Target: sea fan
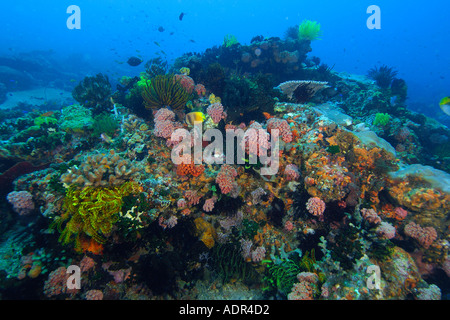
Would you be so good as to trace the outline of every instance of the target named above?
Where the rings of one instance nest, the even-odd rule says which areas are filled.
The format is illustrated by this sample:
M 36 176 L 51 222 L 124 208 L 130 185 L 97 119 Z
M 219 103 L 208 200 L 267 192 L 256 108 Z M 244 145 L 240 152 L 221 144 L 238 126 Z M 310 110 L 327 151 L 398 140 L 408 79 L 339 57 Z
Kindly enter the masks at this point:
M 376 81 L 376 84 L 380 87 L 384 89 L 388 88 L 391 84 L 395 76 L 397 75 L 398 71 L 394 70 L 386 65 L 382 65 L 382 66 L 369 69 L 367 76 L 372 79 Z

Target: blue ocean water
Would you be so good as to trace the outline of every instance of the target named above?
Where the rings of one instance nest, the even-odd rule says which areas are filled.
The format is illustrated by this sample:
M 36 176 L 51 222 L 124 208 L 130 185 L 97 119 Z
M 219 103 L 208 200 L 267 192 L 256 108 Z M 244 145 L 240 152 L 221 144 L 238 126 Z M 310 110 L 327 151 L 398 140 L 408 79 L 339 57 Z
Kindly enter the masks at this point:
M 124 62 L 132 55 L 139 55 L 145 61 L 164 51 L 169 61 L 186 52 L 201 52 L 210 47 L 222 44 L 225 35 L 233 33 L 241 44 L 248 44 L 253 36 L 282 37 L 287 28 L 298 24 L 305 19 L 315 20 L 321 24 L 323 35 L 319 41 L 313 42 L 311 55 L 318 56 L 326 64 L 334 66 L 334 70 L 366 75 L 368 69 L 376 65 L 385 64 L 398 70 L 398 77 L 405 79 L 408 86 L 408 105 L 411 109 L 439 119 L 448 125 L 448 117 L 439 108 L 439 100 L 449 95 L 450 79 L 448 73 L 450 62 L 448 35 L 450 24 L 447 14 L 450 4 L 445 1 L 391 1 L 387 0 L 369 1 L 303 1 L 235 0 L 193 1 L 157 0 L 145 1 L 139 0 L 122 2 L 118 1 L 37 1 L 26 0 L 15 3 L 8 2 L 0 13 L 3 28 L 0 38 L 1 43 L 0 54 L 10 56 L 22 52 L 37 50 L 52 50 L 54 58 L 62 62 L 62 67 L 70 71 L 86 68 L 92 73 L 101 72 L 112 75 L 137 74 L 144 68 L 137 69 L 117 62 Z M 368 30 L 366 23 L 368 17 L 367 8 L 375 3 L 381 10 L 381 29 Z M 65 9 L 74 4 L 81 8 L 81 29 L 69 30 L 65 23 L 70 16 Z M 157 30 L 163 26 L 163 33 Z M 185 17 L 179 19 L 181 12 Z

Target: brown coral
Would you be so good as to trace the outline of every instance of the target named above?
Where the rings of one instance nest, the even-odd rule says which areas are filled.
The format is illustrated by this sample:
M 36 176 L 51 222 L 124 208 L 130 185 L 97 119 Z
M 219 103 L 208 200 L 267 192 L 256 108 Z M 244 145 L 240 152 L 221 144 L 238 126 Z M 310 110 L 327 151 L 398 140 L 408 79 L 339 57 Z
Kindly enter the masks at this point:
M 68 186 L 69 185 L 75 184 L 81 187 L 93 186 L 94 187 L 101 186 L 118 185 L 137 177 L 142 168 L 129 160 L 124 158 L 113 150 L 108 151 L 110 152 L 101 153 L 101 152 L 90 153 L 75 158 L 75 160 L 80 161 L 80 165 L 74 165 L 68 169 L 68 171 L 61 176 L 61 182 Z

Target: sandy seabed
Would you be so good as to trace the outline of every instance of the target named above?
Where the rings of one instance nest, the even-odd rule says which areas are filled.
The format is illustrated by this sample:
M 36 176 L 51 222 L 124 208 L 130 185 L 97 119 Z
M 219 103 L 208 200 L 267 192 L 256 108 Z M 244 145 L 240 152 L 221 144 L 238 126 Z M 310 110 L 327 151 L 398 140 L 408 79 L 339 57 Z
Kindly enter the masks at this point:
M 60 89 L 54 88 L 36 88 L 29 90 L 23 91 L 7 92 L 7 100 L 2 104 L 0 104 L 0 109 L 14 108 L 20 103 L 22 102 L 36 106 L 42 106 L 48 104 L 67 105 L 75 103 L 71 92 Z

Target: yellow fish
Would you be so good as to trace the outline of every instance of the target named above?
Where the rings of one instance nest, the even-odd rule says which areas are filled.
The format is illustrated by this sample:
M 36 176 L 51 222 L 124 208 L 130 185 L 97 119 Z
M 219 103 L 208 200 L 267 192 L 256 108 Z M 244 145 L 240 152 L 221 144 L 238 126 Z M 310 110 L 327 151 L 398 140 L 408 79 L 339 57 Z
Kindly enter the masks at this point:
M 440 104 L 439 104 L 442 111 L 446 114 L 450 116 L 450 97 L 443 97 L 445 98 L 441 99 Z
M 191 112 L 187 114 L 186 115 L 185 120 L 187 124 L 192 125 L 194 125 L 195 122 L 203 122 L 206 118 L 206 116 L 201 112 Z

